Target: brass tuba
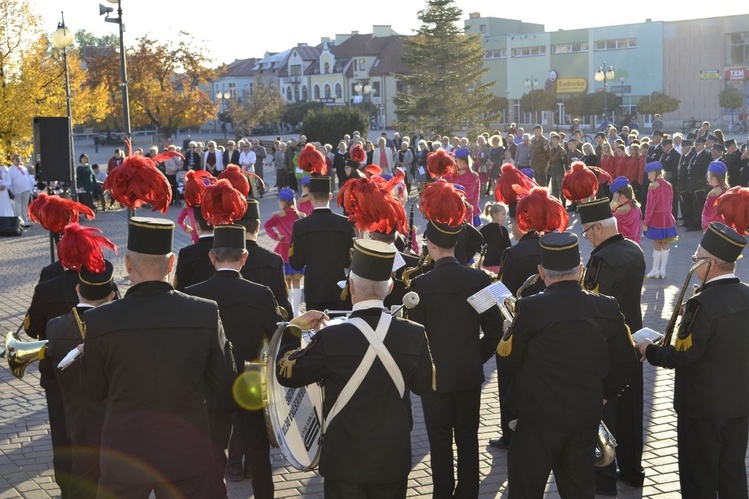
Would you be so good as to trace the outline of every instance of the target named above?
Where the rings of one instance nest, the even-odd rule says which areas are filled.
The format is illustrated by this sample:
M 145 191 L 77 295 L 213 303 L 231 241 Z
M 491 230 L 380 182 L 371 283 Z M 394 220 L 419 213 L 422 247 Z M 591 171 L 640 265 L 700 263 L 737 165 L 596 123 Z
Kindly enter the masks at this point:
M 613 435 L 602 420 L 600 421 L 595 449 L 595 466 L 599 467 L 603 467 L 607 466 L 614 461 L 616 454 L 615 449 L 617 443 Z
M 695 286 L 694 292 L 696 293 L 703 288 L 712 265 L 712 260 L 706 258 L 697 261 L 689 270 L 687 274 L 676 303 L 670 319 L 667 325 L 665 333 L 660 342 L 660 346 L 667 346 L 671 344 L 674 331 L 676 329 L 677 321 L 684 303 L 684 299 L 692 277 L 696 270 L 703 265 L 708 265 L 705 277 L 699 287 Z
M 25 342 L 20 340 L 17 333 L 9 332 L 6 337 L 5 346 L 5 352 L 10 370 L 15 377 L 20 379 L 25 375 L 27 367 L 34 362 L 43 359 L 47 346 L 48 340 Z

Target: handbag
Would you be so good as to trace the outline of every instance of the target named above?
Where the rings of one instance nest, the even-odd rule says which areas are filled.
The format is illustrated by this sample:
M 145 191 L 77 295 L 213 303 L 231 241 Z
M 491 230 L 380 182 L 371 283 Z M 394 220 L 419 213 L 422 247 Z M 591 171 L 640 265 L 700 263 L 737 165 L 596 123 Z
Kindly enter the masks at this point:
M 15 199 L 15 195 L 11 190 L 10 188 L 7 188 L 7 190 L 9 197 L 10 200 L 14 200 Z

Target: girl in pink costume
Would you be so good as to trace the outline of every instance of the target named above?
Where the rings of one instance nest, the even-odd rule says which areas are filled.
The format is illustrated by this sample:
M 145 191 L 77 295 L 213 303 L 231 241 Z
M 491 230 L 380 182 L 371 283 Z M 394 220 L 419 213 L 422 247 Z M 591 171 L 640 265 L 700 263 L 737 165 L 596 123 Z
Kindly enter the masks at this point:
M 479 205 L 480 193 L 480 184 L 479 175 L 472 168 L 471 150 L 467 147 L 460 147 L 455 152 L 455 162 L 457 169 L 456 175 L 445 176 L 446 180 L 464 187 L 466 195 L 466 199 L 472 207 L 472 214 L 471 221 L 474 226 L 480 226 L 481 222 L 480 215 L 482 211 Z
M 650 278 L 664 278 L 666 274 L 666 267 L 669 255 L 669 243 L 677 240 L 677 235 L 675 227 L 676 221 L 672 214 L 672 206 L 673 192 L 671 184 L 662 178 L 662 165 L 658 160 L 645 165 L 645 173 L 650 183 L 648 187 L 645 217 L 644 221 L 645 237 L 654 241 L 653 262 L 652 270 L 646 276 Z
M 612 195 L 613 199 L 611 205 L 614 217 L 617 221 L 617 226 L 620 233 L 625 237 L 634 241 L 639 245 L 641 240 L 641 227 L 642 221 L 641 210 L 639 204 L 635 198 L 633 189 L 626 176 L 620 176 L 613 180 L 611 184 Z
M 714 161 L 709 164 L 707 176 L 707 180 L 712 189 L 707 195 L 702 214 L 701 221 L 702 230 L 705 231 L 711 222 L 715 221 L 723 223 L 723 219 L 717 213 L 717 201 L 720 196 L 729 189 L 726 180 L 727 167 L 722 161 Z

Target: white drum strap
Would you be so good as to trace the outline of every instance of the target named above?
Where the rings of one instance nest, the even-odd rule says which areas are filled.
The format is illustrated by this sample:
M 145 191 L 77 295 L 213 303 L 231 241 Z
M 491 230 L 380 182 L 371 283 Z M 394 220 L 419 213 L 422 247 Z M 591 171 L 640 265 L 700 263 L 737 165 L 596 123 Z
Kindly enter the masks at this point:
M 405 394 L 405 383 L 401 372 L 392 356 L 383 343 L 392 319 L 391 314 L 383 313 L 375 331 L 362 318 L 351 318 L 346 322 L 352 324 L 360 330 L 370 344 L 360 364 L 341 392 L 324 422 L 324 432 L 335 417 L 347 404 L 358 389 L 374 362 L 375 358 L 379 357 L 394 383 L 401 397 Z

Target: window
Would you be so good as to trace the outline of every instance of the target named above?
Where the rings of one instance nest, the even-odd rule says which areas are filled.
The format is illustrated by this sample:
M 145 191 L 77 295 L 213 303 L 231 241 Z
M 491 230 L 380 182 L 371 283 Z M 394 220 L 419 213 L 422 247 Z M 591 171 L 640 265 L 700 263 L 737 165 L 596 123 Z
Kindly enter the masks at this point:
M 732 33 L 728 35 L 728 51 L 726 63 L 730 65 L 745 64 L 749 64 L 749 32 L 743 32 L 741 33 Z
M 338 99 L 342 98 L 342 86 L 340 83 L 336 83 L 335 86 L 335 97 Z
M 636 48 L 636 38 L 626 38 L 624 39 L 602 40 L 595 41 L 595 51 L 615 50 L 620 49 Z
M 487 50 L 485 53 L 484 59 L 503 59 L 507 58 L 507 49 L 495 49 L 493 50 Z
M 358 61 L 359 60 L 355 59 L 353 61 L 353 69 L 355 72 L 358 71 L 357 66 Z
M 324 65 L 324 74 L 329 74 L 330 72 L 330 65 L 327 61 Z
M 292 91 L 291 87 L 287 87 L 286 92 L 286 98 L 289 103 L 292 99 Z
M 302 100 L 303 102 L 307 102 L 308 100 L 308 90 L 306 85 L 303 85 L 302 88 Z
M 588 42 L 579 42 L 577 43 L 572 43 L 558 44 L 552 45 L 552 54 L 576 53 L 583 52 L 588 52 Z
M 372 87 L 371 96 L 374 97 L 380 97 L 381 95 L 381 86 L 379 81 L 375 81 L 377 82 L 372 82 Z
M 516 48 L 512 49 L 512 58 L 527 57 L 545 55 L 546 53 L 546 46 L 536 46 L 532 47 L 528 47 Z
M 299 88 L 298 86 L 294 86 L 294 101 L 300 101 Z
M 324 96 L 326 99 L 330 99 L 331 97 L 331 88 L 329 84 L 327 82 L 324 87 Z
M 364 58 L 360 58 L 359 61 L 359 71 L 365 71 L 366 69 L 366 61 Z
M 315 84 L 313 88 L 313 100 L 319 100 L 320 98 L 320 89 L 319 85 Z
M 301 65 L 292 65 L 290 68 L 290 75 L 293 76 L 300 76 L 301 74 Z

